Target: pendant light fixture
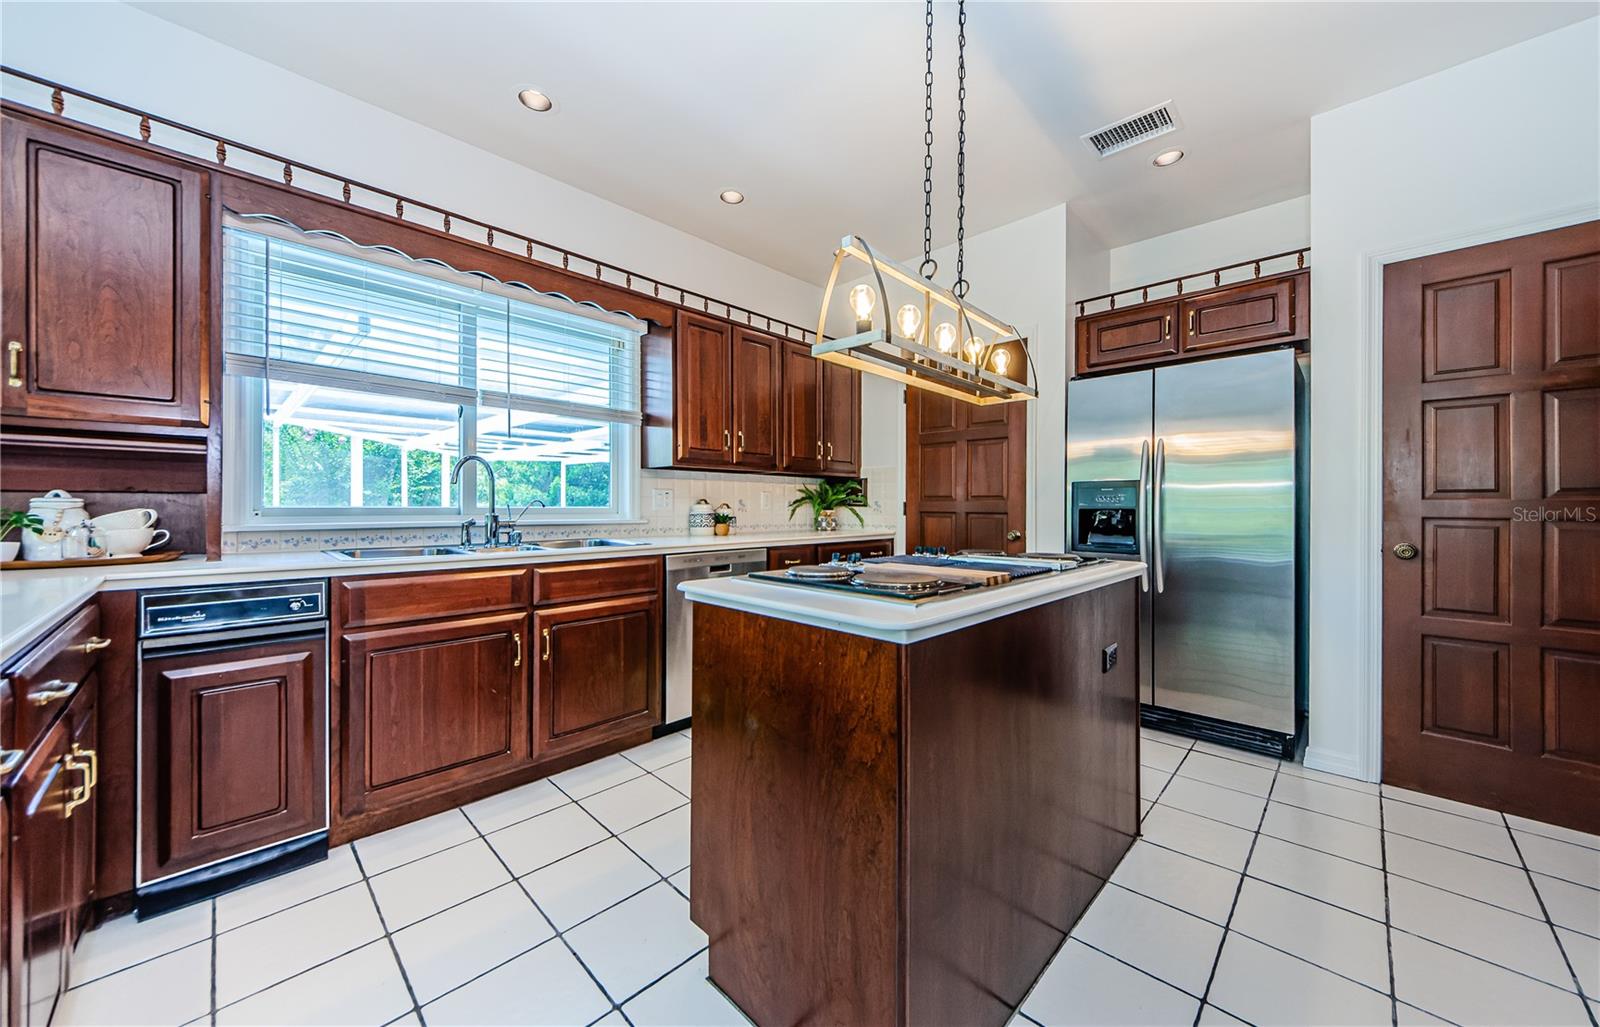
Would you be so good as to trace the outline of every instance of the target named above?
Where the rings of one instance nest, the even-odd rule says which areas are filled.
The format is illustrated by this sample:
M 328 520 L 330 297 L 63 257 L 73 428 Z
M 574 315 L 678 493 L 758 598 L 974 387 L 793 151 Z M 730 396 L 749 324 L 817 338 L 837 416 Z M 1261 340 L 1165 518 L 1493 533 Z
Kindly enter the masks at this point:
M 956 278 L 948 290 L 934 283 L 938 268 L 932 254 L 933 99 L 933 0 L 927 0 L 925 11 L 925 124 L 923 261 L 916 270 L 876 254 L 862 236 L 846 236 L 840 243 L 823 297 L 813 354 L 818 358 L 979 405 L 1036 399 L 1036 386 L 1011 376 L 1033 366 L 1026 345 L 1013 326 L 967 302 L 964 251 L 965 180 L 965 0 L 958 1 L 958 105 Z M 846 281 L 864 275 L 869 277 L 850 288 L 846 296 L 854 332 L 840 339 L 826 338 L 827 319 L 842 269 Z

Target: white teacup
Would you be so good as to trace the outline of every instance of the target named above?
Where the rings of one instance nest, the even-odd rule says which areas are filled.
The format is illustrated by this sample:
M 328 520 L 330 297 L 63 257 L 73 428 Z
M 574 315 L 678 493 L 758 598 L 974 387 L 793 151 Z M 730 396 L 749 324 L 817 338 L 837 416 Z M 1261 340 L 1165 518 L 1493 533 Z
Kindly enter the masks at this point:
M 103 514 L 93 517 L 91 522 L 94 527 L 103 531 L 127 529 L 146 529 L 153 528 L 159 518 L 156 510 L 147 508 L 132 508 Z
M 108 530 L 101 528 L 95 532 L 95 538 L 105 550 L 107 555 L 112 557 L 138 555 L 164 544 L 170 539 L 170 533 L 165 529 L 154 530 L 148 527 L 125 527 Z

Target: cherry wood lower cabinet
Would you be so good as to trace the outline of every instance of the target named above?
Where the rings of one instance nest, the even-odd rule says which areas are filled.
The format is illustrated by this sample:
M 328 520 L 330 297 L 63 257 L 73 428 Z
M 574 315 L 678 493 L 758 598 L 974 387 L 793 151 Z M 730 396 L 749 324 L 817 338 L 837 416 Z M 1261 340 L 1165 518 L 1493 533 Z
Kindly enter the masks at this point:
M 536 702 L 535 749 L 540 758 L 566 753 L 660 723 L 662 695 L 662 601 L 658 591 L 626 597 L 537 608 L 534 614 L 535 637 L 539 648 L 534 680 Z
M 149 882 L 321 830 L 327 825 L 326 780 L 327 701 L 325 681 L 326 637 L 319 632 L 251 645 L 147 657 L 142 667 L 141 879 Z
M 524 764 L 529 759 L 527 641 L 528 613 L 518 611 L 345 632 L 341 641 L 341 812 L 345 817 L 392 808 Z

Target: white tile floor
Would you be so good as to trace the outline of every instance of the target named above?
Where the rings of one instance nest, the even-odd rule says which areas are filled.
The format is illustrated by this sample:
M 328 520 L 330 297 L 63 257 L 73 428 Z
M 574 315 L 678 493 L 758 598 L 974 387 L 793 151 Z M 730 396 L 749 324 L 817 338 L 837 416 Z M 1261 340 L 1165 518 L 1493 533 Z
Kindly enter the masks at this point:
M 1148 732 L 1142 747 L 1145 833 L 1021 1005 L 1014 1027 L 1065 1024 L 1600 1024 L 1600 838 L 1426 796 L 1315 773 L 1294 765 Z M 689 738 L 682 733 L 335 851 L 327 862 L 145 923 L 117 920 L 86 936 L 73 960 L 75 985 L 57 1009 L 56 1024 L 525 1024 L 742 1025 L 745 1020 L 706 981 L 706 936 L 688 920 Z

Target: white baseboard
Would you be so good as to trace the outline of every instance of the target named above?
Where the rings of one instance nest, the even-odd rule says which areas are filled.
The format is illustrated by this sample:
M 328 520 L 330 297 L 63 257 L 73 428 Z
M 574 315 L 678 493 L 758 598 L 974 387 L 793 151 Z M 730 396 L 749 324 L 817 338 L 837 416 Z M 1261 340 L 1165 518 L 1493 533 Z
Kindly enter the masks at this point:
M 1304 765 L 1308 768 L 1328 773 L 1360 780 L 1376 781 L 1376 778 L 1369 778 L 1362 768 L 1360 760 L 1354 754 L 1331 752 L 1308 746 L 1304 758 Z

